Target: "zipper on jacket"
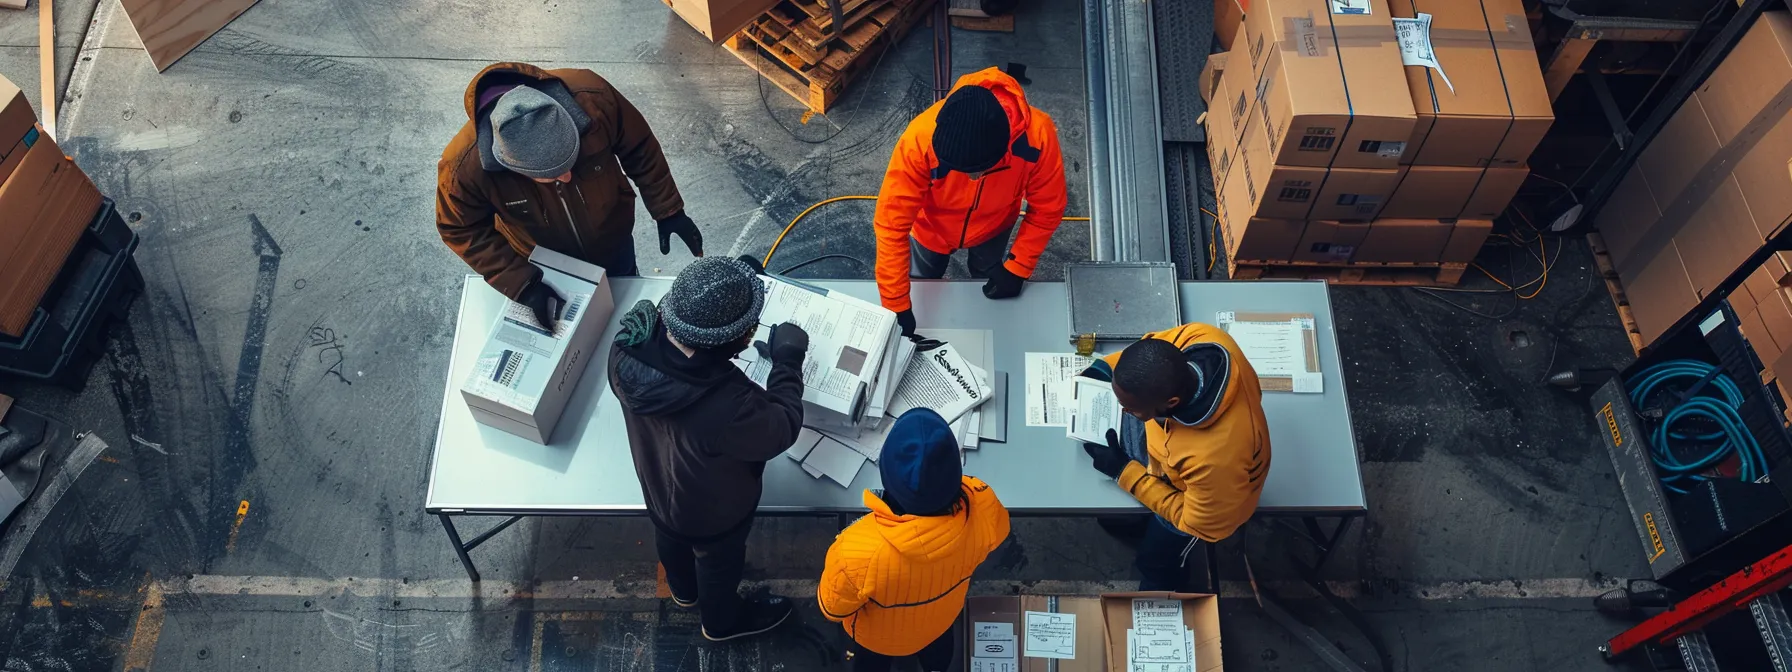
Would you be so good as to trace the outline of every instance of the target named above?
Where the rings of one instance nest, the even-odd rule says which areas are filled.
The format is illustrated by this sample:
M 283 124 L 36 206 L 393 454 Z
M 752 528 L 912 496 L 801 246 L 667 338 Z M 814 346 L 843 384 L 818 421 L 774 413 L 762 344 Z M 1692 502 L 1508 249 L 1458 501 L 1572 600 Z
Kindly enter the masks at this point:
M 972 203 L 965 216 L 961 233 L 961 240 L 958 249 L 964 248 L 968 235 L 968 226 L 973 213 L 980 203 L 981 192 L 983 191 L 983 180 L 979 179 L 977 181 L 977 186 Z
M 584 247 L 582 239 L 577 229 L 578 223 L 565 197 L 566 195 L 565 188 L 563 184 L 556 182 L 555 185 L 558 197 L 562 205 L 567 218 L 569 228 L 572 233 L 580 252 L 580 257 L 587 253 Z

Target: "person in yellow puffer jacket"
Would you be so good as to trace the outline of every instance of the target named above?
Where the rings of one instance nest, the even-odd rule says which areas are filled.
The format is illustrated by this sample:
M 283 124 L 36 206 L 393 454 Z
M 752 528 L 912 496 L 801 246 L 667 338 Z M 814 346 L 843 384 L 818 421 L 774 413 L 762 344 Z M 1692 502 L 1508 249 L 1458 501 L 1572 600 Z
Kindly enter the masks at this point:
M 1119 352 L 1098 360 L 1080 375 L 1112 382 L 1114 393 L 1127 415 L 1119 432 L 1109 430 L 1106 444 L 1085 443 L 1096 469 L 1114 479 L 1156 516 L 1146 524 L 1136 564 L 1143 576 L 1141 591 L 1186 591 L 1188 557 L 1198 541 L 1216 542 L 1231 536 L 1255 511 L 1272 461 L 1269 434 L 1258 377 L 1235 341 L 1224 330 L 1211 325 L 1192 323 L 1148 335 Z
M 954 628 L 964 607 L 972 571 L 1009 535 L 1009 514 L 986 483 L 962 473 L 957 441 L 945 419 L 930 409 L 916 408 L 897 418 L 881 451 L 879 465 L 885 490 L 882 497 L 868 490 L 862 499 L 871 512 L 843 530 L 828 551 L 818 596 L 823 616 L 841 623 L 854 642 L 848 653 L 854 672 L 887 671 L 895 658 L 916 655 L 926 671 L 944 671 L 956 657 Z

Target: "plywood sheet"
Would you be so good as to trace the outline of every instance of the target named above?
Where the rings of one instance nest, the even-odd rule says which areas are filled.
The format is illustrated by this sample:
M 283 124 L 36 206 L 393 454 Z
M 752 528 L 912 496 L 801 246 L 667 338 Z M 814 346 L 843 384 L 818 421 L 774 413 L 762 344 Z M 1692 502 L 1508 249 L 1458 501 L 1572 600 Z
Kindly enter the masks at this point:
M 144 45 L 152 61 L 158 69 L 163 71 L 255 4 L 258 0 L 121 0 L 121 4 Z

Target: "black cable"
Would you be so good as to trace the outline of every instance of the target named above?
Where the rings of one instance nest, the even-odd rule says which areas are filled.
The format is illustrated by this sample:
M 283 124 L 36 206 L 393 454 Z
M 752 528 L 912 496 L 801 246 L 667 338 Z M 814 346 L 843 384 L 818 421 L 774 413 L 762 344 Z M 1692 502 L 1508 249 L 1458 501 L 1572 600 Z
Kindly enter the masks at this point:
M 862 266 L 868 267 L 872 266 L 860 258 L 844 254 L 833 253 L 835 254 L 826 254 L 800 262 L 784 269 L 778 275 L 786 275 L 796 270 L 821 261 L 837 258 L 844 259 L 856 262 Z
M 769 104 L 764 85 L 766 78 L 755 70 L 754 74 L 763 108 L 775 124 L 794 139 L 807 144 L 823 144 L 837 137 L 847 129 L 847 124 L 839 124 L 834 132 L 819 140 L 812 140 L 802 137 L 793 129 L 782 122 L 773 111 Z M 861 81 L 861 94 L 855 103 L 848 123 L 856 120 L 870 89 L 870 83 L 874 79 L 884 57 L 897 47 L 893 44 L 887 46 L 874 63 L 873 67 Z M 820 114 L 822 118 L 832 123 L 831 119 L 825 114 Z

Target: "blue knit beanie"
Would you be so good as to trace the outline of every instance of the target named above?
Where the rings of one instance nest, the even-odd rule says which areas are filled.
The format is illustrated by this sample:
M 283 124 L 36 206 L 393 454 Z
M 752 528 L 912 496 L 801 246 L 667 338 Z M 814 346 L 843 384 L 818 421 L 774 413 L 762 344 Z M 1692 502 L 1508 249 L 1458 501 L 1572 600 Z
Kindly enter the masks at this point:
M 962 468 L 958 451 L 958 441 L 947 422 L 932 409 L 914 408 L 896 420 L 882 448 L 879 464 L 886 496 L 892 499 L 909 514 L 930 514 L 940 511 L 951 505 L 961 492 Z

